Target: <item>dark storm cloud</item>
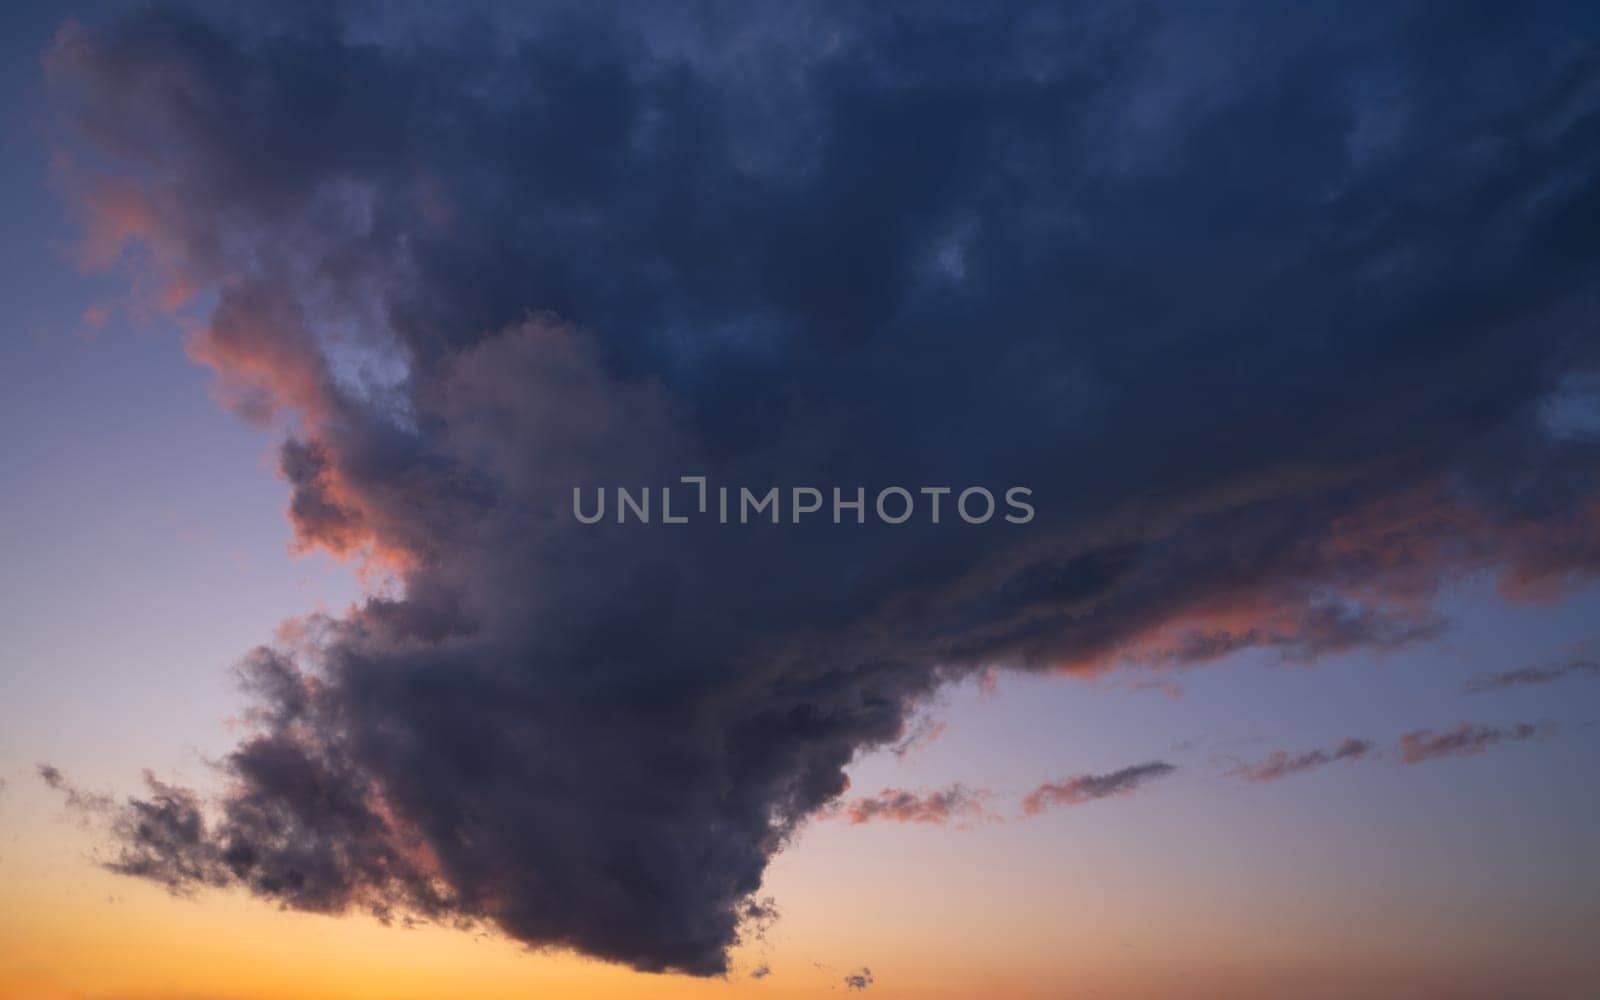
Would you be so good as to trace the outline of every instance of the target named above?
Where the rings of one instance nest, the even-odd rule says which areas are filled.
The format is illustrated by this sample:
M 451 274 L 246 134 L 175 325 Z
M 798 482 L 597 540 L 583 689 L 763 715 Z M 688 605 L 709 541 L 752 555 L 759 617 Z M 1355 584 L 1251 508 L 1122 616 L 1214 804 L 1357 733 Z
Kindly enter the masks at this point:
M 1086 774 L 1040 785 L 1024 797 L 1021 803 L 1024 815 L 1033 816 L 1049 808 L 1077 805 L 1131 793 L 1145 783 L 1175 771 L 1176 766 L 1163 762 L 1150 762 L 1099 775 Z
M 1402 763 L 1412 765 L 1444 757 L 1469 757 L 1506 743 L 1521 742 L 1550 736 L 1555 731 L 1552 723 L 1520 723 L 1505 727 L 1490 726 L 1463 722 L 1453 728 L 1441 731 L 1419 730 L 1401 736 L 1397 747 Z
M 1590 676 L 1600 676 L 1600 658 L 1590 649 L 1555 662 L 1529 666 L 1502 672 L 1481 674 L 1469 679 L 1462 687 L 1466 693 L 1485 693 L 1511 688 L 1547 684 L 1573 675 Z
M 214 803 L 162 785 L 118 814 L 122 869 L 172 884 L 237 884 L 288 906 L 491 923 L 512 937 L 647 968 L 722 973 L 772 853 L 846 788 L 843 768 L 859 754 L 908 740 L 907 722 L 942 684 L 991 669 L 1095 670 L 1117 663 L 1184 665 L 1251 648 L 1294 660 L 1436 635 L 1441 580 L 1488 570 L 1512 593 L 1542 595 L 1599 567 L 1596 439 L 1545 417 L 1596 365 L 1600 63 L 1580 7 L 1088 4 L 979 11 L 949 4 L 544 8 L 519 20 L 347 21 L 334 12 L 227 15 L 145 6 L 109 24 L 65 28 L 47 61 L 74 143 L 59 162 L 88 226 L 85 262 L 127 261 L 152 302 L 197 319 L 190 349 L 237 412 L 285 432 L 280 462 L 299 544 L 361 557 L 399 582 L 345 616 L 305 621 L 296 642 L 249 658 L 255 729 L 222 763 L 228 791 Z M 1039 516 L 1029 525 L 574 526 L 567 505 L 572 486 L 668 484 L 693 473 L 734 485 L 1030 485 Z
M 1256 782 L 1268 782 L 1318 768 L 1337 761 L 1351 761 L 1365 758 L 1374 748 L 1369 741 L 1351 738 L 1343 741 L 1330 750 L 1318 749 L 1294 755 L 1282 750 L 1276 751 L 1265 759 L 1254 764 L 1242 764 L 1230 770 L 1227 774 Z

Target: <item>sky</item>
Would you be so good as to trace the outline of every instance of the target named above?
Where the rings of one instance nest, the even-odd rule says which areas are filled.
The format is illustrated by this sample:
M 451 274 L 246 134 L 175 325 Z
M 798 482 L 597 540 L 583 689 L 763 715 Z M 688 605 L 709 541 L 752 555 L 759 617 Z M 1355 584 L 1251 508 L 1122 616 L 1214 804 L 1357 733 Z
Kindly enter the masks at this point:
M 1600 757 L 1600 226 L 1600 24 L 1584 4 L 1400 6 L 1341 11 L 1225 4 L 823 5 L 147 5 L 9 5 L 0 59 L 0 254 L 0 626 L 0 999 L 818 996 L 1580 998 L 1600 994 Z M 778 522 L 738 516 L 739 488 L 780 490 Z M 617 487 L 656 498 L 651 523 L 623 520 Z M 970 524 L 956 497 L 982 486 L 997 513 Z M 611 501 L 600 524 L 581 523 L 573 494 Z M 732 523 L 714 516 L 717 486 L 734 493 Z

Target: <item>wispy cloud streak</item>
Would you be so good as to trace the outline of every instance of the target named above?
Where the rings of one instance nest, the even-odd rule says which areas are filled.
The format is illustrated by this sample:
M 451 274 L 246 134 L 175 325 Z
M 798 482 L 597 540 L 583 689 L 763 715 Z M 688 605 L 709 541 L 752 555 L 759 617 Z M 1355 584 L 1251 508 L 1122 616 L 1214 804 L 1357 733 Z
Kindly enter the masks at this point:
M 1076 805 L 1129 794 L 1148 782 L 1176 771 L 1176 766 L 1164 762 L 1154 761 L 1099 775 L 1084 774 L 1053 782 L 1043 783 L 1025 796 L 1021 804 L 1024 815 L 1032 816 L 1050 808 Z
M 947 726 L 945 722 L 920 717 L 911 723 L 902 739 L 890 748 L 892 753 L 897 757 L 902 758 L 926 748 L 939 740 L 945 733 Z
M 845 811 L 851 824 L 863 824 L 876 821 L 942 825 L 955 821 L 970 821 L 986 816 L 984 802 L 992 796 L 990 792 L 971 789 L 960 783 L 935 791 L 916 791 L 888 787 L 873 796 L 857 798 L 849 803 Z
M 114 802 L 109 796 L 85 791 L 67 779 L 63 773 L 54 765 L 40 763 L 36 770 L 39 777 L 50 788 L 64 795 L 68 808 L 86 813 L 103 813 L 113 808 Z
M 1332 749 L 1318 749 L 1294 755 L 1282 750 L 1278 750 L 1262 761 L 1252 764 L 1242 764 L 1227 772 L 1230 776 L 1234 776 L 1255 782 L 1269 782 L 1316 769 L 1337 761 L 1354 761 L 1365 757 L 1372 751 L 1373 745 L 1365 740 L 1351 738 L 1343 741 Z
M 1470 757 L 1502 744 L 1521 742 L 1548 737 L 1556 731 L 1552 723 L 1523 723 L 1502 727 L 1463 722 L 1453 728 L 1439 731 L 1425 729 L 1409 732 L 1400 738 L 1397 748 L 1401 762 L 1407 766 L 1447 757 Z
M 1587 651 L 1558 662 L 1529 666 L 1502 672 L 1480 674 L 1465 682 L 1462 689 L 1467 693 L 1486 693 L 1518 687 L 1548 684 L 1572 676 L 1600 677 L 1600 658 Z

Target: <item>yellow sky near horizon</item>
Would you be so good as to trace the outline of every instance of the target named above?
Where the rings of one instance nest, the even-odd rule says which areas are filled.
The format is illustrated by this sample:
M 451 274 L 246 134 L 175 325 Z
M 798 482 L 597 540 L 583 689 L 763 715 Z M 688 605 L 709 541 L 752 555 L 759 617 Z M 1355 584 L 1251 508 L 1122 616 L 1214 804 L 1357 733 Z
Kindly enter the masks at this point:
M 1057 879 L 1043 878 L 1031 899 L 1006 872 L 1018 827 L 991 826 L 962 830 L 816 824 L 775 861 L 768 883 L 784 914 L 765 942 L 739 947 L 730 976 L 718 980 L 643 973 L 561 952 L 535 952 L 490 932 L 392 927 L 362 915 L 329 916 L 290 912 L 239 893 L 218 891 L 180 899 L 151 884 L 110 874 L 94 865 L 95 833 L 73 818 L 46 789 L 13 785 L 0 800 L 0 818 L 11 835 L 0 858 L 0 1000 L 421 1000 L 463 996 L 491 1000 L 545 996 L 583 998 L 788 998 L 853 994 L 842 977 L 867 964 L 875 977 L 867 995 L 885 998 L 1090 997 L 1150 1000 L 1161 997 L 1281 998 L 1286 983 L 1300 984 L 1300 997 L 1484 997 L 1531 984 L 1539 965 L 1554 983 L 1582 972 L 1549 964 L 1556 955 L 1581 953 L 1580 941 L 1555 941 L 1545 957 L 1486 941 L 1467 957 L 1447 938 L 1394 937 L 1394 913 L 1381 932 L 1363 931 L 1352 910 L 1334 913 L 1320 926 L 1289 917 L 1276 938 L 1266 932 L 1274 917 L 1220 894 L 1210 922 L 1195 922 L 1209 907 L 1182 885 L 1162 909 L 1158 884 L 1173 873 L 1150 867 L 1148 880 L 1137 885 L 1128 875 L 1153 855 L 1153 847 L 1132 839 L 1115 863 L 1103 865 L 1090 833 L 1062 847 L 1079 850 Z M 899 881 L 919 867 L 926 876 L 914 886 Z M 764 962 L 772 974 L 757 981 L 748 974 Z

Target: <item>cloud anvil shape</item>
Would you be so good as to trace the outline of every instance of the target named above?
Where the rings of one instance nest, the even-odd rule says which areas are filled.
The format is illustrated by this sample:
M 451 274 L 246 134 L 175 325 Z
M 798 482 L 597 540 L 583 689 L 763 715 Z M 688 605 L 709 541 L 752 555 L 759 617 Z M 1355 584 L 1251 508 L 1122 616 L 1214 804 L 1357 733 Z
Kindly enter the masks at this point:
M 231 20 L 167 6 L 61 32 L 47 65 L 84 155 L 64 181 L 81 199 L 93 265 L 126 256 L 162 306 L 205 311 L 190 353 L 215 371 L 220 398 L 250 419 L 288 430 L 280 458 L 299 544 L 376 560 L 400 585 L 342 617 L 308 621 L 300 648 L 261 649 L 246 661 L 257 726 L 224 762 L 228 790 L 214 803 L 161 783 L 120 813 L 120 870 L 176 886 L 238 885 L 291 907 L 490 922 L 511 936 L 653 970 L 723 973 L 772 854 L 842 791 L 852 758 L 905 740 L 907 720 L 938 686 L 985 669 L 1094 670 L 1116 662 L 1190 665 L 1251 647 L 1298 659 L 1436 634 L 1439 580 L 1487 568 L 1517 594 L 1538 594 L 1599 566 L 1595 441 L 1547 431 L 1540 405 L 1574 373 L 1593 369 L 1600 155 L 1598 66 L 1514 11 L 1488 26 L 1479 8 L 1259 9 L 1224 32 L 1204 7 L 815 8 L 802 16 L 526 15 L 497 32 L 400 31 L 323 14 Z M 687 473 L 733 482 L 888 485 L 1028 484 L 1038 518 L 1003 538 L 959 525 L 788 526 L 759 533 L 639 524 L 572 530 L 570 488 L 586 483 L 668 483 Z

